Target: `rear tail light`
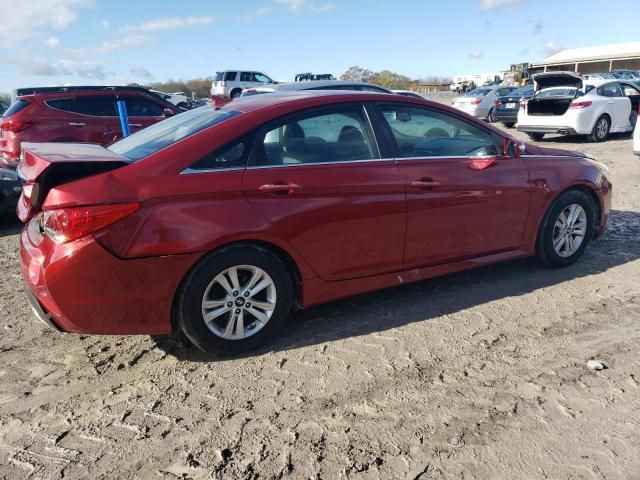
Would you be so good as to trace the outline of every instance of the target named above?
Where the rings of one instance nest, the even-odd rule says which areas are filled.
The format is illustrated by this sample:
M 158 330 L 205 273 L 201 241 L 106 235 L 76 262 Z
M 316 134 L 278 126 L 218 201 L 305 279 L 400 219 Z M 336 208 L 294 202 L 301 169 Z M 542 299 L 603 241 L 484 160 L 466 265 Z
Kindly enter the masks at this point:
M 592 101 L 583 101 L 575 102 L 575 101 L 570 104 L 569 108 L 574 109 L 579 109 L 586 108 L 592 105 Z
M 495 101 L 494 102 L 494 106 L 496 107 L 498 107 L 502 106 L 502 102 L 498 100 L 497 100 Z
M 11 120 L 3 122 L 0 126 L 1 131 L 7 131 L 13 133 L 18 133 L 31 127 L 34 123 L 28 122 L 14 121 Z
M 45 234 L 58 244 L 62 244 L 79 239 L 96 232 L 134 213 L 140 206 L 136 203 L 129 203 L 125 204 L 101 205 L 56 209 L 43 212 L 41 220 L 41 226 Z
M 479 99 L 475 99 L 470 102 L 471 105 L 479 105 L 481 102 L 481 100 Z

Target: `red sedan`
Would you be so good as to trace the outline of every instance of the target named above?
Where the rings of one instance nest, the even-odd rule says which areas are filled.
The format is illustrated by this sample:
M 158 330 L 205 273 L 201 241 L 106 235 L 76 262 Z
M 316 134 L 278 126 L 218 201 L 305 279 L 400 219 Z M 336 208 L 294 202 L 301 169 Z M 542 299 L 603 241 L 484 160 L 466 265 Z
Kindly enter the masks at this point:
M 83 144 L 26 144 L 19 172 L 27 181 L 17 210 L 26 224 L 21 236 L 21 262 L 28 295 L 39 317 L 61 331 L 95 334 L 161 334 L 180 329 L 202 350 L 234 354 L 260 346 L 282 328 L 292 308 L 303 308 L 333 299 L 511 259 L 534 256 L 549 267 L 562 267 L 577 261 L 591 240 L 604 232 L 611 204 L 611 187 L 605 166 L 581 154 L 524 144 L 483 123 L 443 105 L 409 97 L 353 92 L 301 92 L 240 98 L 222 109 L 204 107 L 172 117 L 107 147 Z

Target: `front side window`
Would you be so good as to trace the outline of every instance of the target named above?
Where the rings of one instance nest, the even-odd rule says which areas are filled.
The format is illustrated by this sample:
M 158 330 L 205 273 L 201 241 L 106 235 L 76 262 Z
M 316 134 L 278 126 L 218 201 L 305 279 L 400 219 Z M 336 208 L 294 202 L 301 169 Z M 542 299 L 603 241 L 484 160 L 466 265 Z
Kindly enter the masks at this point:
M 399 157 L 406 158 L 435 157 L 493 156 L 499 155 L 492 134 L 485 130 L 455 116 L 424 108 L 388 105 L 381 107 L 383 115 L 398 145 Z
M 265 75 L 259 73 L 255 73 L 254 76 L 254 81 L 262 83 L 271 83 L 272 81 L 270 78 Z
M 265 135 L 257 161 L 258 165 L 269 166 L 344 162 L 375 159 L 379 158 L 372 131 L 364 114 L 362 108 L 353 107 L 296 118 L 271 127 Z
M 181 140 L 197 133 L 207 128 L 238 116 L 242 112 L 231 110 L 215 110 L 208 106 L 204 106 L 176 115 L 137 132 L 116 142 L 107 148 L 112 151 L 125 157 L 134 162 L 148 156 Z
M 161 116 L 164 114 L 162 106 L 149 100 L 137 97 L 128 97 L 124 98 L 128 116 L 148 117 Z

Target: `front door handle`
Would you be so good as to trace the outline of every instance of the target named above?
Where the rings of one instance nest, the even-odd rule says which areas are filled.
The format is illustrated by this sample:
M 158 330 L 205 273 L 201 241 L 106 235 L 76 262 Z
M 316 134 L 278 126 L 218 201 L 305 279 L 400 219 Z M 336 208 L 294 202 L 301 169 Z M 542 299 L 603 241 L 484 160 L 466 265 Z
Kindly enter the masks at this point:
M 142 127 L 143 125 L 139 123 L 130 123 L 129 126 L 132 127 Z
M 68 126 L 78 127 L 82 127 L 86 126 L 86 124 L 81 122 L 69 122 Z
M 422 189 L 430 189 L 437 186 L 441 185 L 440 182 L 432 180 L 433 179 L 423 179 L 419 180 L 410 182 L 410 186 L 413 188 Z
M 609 101 L 606 103 L 610 104 L 614 104 L 614 101 Z
M 290 194 L 297 190 L 302 189 L 302 186 L 295 184 L 287 183 L 289 184 L 263 184 L 257 189 L 261 192 L 281 194 Z

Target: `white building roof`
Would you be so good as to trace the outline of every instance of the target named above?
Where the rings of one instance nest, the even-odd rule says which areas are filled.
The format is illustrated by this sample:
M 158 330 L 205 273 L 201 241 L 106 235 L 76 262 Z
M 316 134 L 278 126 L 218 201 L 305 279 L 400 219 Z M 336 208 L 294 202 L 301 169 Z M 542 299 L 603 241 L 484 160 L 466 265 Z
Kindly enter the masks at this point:
M 598 46 L 563 50 L 543 60 L 533 63 L 533 66 L 549 65 L 570 63 L 574 63 L 603 60 L 630 58 L 640 58 L 640 42 L 632 42 L 628 43 L 613 44 Z

